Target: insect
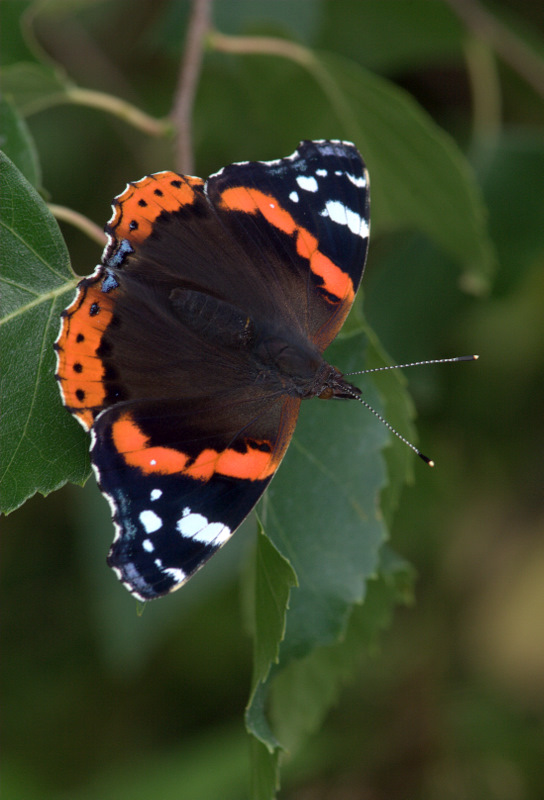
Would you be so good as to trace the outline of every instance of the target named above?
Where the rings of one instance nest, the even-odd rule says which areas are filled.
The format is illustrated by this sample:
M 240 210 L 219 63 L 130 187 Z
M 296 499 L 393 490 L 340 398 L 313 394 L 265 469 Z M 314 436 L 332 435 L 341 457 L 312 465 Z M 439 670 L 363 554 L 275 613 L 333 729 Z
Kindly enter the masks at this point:
M 91 460 L 100 488 L 110 503 L 116 534 L 107 561 L 130 592 L 144 602 L 178 589 L 226 542 L 261 497 L 284 456 L 294 430 L 301 401 L 307 397 L 360 399 L 360 390 L 323 359 L 322 353 L 337 335 L 353 303 L 363 273 L 369 237 L 369 178 L 363 161 L 353 143 L 332 141 L 303 141 L 291 156 L 274 161 L 231 164 L 205 180 L 164 171 L 130 184 L 113 202 L 113 214 L 106 228 L 108 240 L 100 266 L 79 283 L 75 299 L 64 312 L 56 344 L 58 380 L 63 403 L 91 435 Z

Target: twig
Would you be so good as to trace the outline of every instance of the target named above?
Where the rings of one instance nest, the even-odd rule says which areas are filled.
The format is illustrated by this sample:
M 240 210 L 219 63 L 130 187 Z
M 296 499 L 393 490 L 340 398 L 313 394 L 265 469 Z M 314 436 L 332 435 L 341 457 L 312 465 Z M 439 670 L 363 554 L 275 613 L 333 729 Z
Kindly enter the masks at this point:
M 183 173 L 192 173 L 194 169 L 194 157 L 192 139 L 192 113 L 198 80 L 201 68 L 205 38 L 210 27 L 212 0 L 193 0 L 193 6 L 186 37 L 184 54 L 180 68 L 174 105 L 171 114 L 171 118 L 176 130 L 176 162 L 178 170 Z
M 48 204 L 49 209 L 56 219 L 69 223 L 83 232 L 93 240 L 97 242 L 100 246 L 104 246 L 106 242 L 106 236 L 103 230 L 96 224 L 80 213 L 64 206 L 53 204 Z
M 519 74 L 540 96 L 544 98 L 544 63 L 540 57 L 530 49 L 524 41 L 475 0 L 445 0 L 474 35 L 482 39 L 492 46 L 501 59 Z
M 263 36 L 239 36 L 223 34 L 217 31 L 211 31 L 208 39 L 211 46 L 217 50 L 228 53 L 274 55 L 283 57 L 294 61 L 308 68 L 312 66 L 316 60 L 311 50 L 303 46 L 285 39 Z
M 60 100 L 66 99 L 66 101 L 86 106 L 97 108 L 110 113 L 148 134 L 157 137 L 166 135 L 171 132 L 171 121 L 158 119 L 150 116 L 131 104 L 117 97 L 101 92 L 78 87 L 68 87 Z
M 498 73 L 496 56 L 492 48 L 480 38 L 470 35 L 465 45 L 465 56 L 472 97 L 473 119 L 473 129 L 472 134 L 473 142 L 476 146 L 485 140 L 489 151 L 491 142 L 496 142 L 500 132 L 502 115 L 502 101 L 500 81 Z

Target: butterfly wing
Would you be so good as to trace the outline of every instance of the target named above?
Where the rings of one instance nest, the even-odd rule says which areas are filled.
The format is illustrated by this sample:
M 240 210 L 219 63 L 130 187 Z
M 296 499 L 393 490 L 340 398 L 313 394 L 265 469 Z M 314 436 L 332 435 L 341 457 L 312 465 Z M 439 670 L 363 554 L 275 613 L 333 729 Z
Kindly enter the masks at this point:
M 207 181 L 206 190 L 224 225 L 236 240 L 243 242 L 247 252 L 252 251 L 252 263 L 260 266 L 260 279 L 266 281 L 268 292 L 279 299 L 280 313 L 290 320 L 291 327 L 302 326 L 305 335 L 323 351 L 338 333 L 350 309 L 361 280 L 367 253 L 369 232 L 369 178 L 363 160 L 353 144 L 337 141 L 304 141 L 290 157 L 270 162 L 249 162 L 227 166 Z
M 128 186 L 114 202 L 103 261 L 92 276 L 81 281 L 75 301 L 65 310 L 57 345 L 58 377 L 64 404 L 92 434 L 91 458 L 100 486 L 111 504 L 117 533 L 108 561 L 131 592 L 143 600 L 157 597 L 181 586 L 231 535 L 258 500 L 281 461 L 294 430 L 300 400 L 264 384 L 251 350 L 252 320 L 258 320 L 322 349 L 334 338 L 350 308 L 362 274 L 368 237 L 368 181 L 362 160 L 353 145 L 337 142 L 304 142 L 291 157 L 274 162 L 253 162 L 231 165 L 206 181 L 170 172 L 158 173 Z
M 114 202 L 114 214 L 107 229 L 111 238 L 104 262 L 112 267 L 120 266 L 135 281 L 141 280 L 146 284 L 154 278 L 157 285 L 182 283 L 234 303 L 256 318 L 281 320 L 283 326 L 310 339 L 322 352 L 339 331 L 351 307 L 362 276 L 368 246 L 369 224 L 369 177 L 362 158 L 353 144 L 337 141 L 303 142 L 290 157 L 268 162 L 246 162 L 229 165 L 203 183 L 198 179 L 163 172 L 132 185 Z
M 225 543 L 258 501 L 272 477 L 290 441 L 298 411 L 299 401 L 293 399 L 262 403 L 255 401 L 244 407 L 244 417 L 252 413 L 253 419 L 241 431 L 237 397 L 225 395 L 221 407 L 209 400 L 196 406 L 190 402 L 170 401 L 118 405 L 100 414 L 93 428 L 92 458 L 100 488 L 110 501 L 117 533 L 108 558 L 108 563 L 131 592 L 141 600 L 153 599 L 179 588 Z

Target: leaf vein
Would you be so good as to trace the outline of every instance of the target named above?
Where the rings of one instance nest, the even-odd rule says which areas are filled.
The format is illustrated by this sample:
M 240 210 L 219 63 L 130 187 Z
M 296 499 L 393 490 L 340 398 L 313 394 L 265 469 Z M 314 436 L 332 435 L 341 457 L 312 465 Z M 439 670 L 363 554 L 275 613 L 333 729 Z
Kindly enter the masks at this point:
M 4 277 L 0 277 L 0 282 L 7 285 L 20 290 L 28 293 L 36 297 L 40 297 L 40 293 L 32 289 L 13 280 Z
M 0 219 L 0 226 L 10 233 L 40 262 L 46 267 L 49 272 L 61 279 L 65 280 L 65 275 L 53 268 L 53 266 L 32 246 L 13 228 L 7 224 L 3 219 Z
M 49 300 L 53 300 L 60 295 L 76 287 L 80 279 L 79 278 L 75 278 L 60 286 L 44 294 L 40 295 L 25 305 L 20 307 L 0 320 L 0 326 L 25 313 L 31 309 Z
M 32 395 L 26 418 L 20 438 L 10 460 L 6 466 L 4 473 L 7 475 L 12 464 L 22 444 L 26 437 L 28 428 L 34 407 L 41 374 L 44 355 L 45 354 L 47 333 L 51 322 L 54 306 L 54 302 L 52 301 L 48 319 L 44 326 L 40 350 L 40 354 L 34 382 Z

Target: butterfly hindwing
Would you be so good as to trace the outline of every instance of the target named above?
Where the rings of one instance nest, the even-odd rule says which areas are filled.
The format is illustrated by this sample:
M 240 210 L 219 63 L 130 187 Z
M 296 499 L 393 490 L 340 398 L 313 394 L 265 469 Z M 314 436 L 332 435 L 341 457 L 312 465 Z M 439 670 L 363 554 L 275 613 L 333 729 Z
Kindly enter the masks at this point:
M 131 592 L 143 600 L 153 599 L 179 588 L 227 541 L 261 496 L 278 466 L 290 440 L 298 411 L 298 401 L 291 399 L 266 404 L 257 402 L 252 404 L 253 422 L 240 434 L 228 397 L 223 397 L 222 414 L 216 411 L 215 424 L 211 424 L 210 408 L 175 402 L 123 404 L 102 412 L 93 428 L 92 460 L 100 488 L 110 502 L 117 533 L 107 561 Z

